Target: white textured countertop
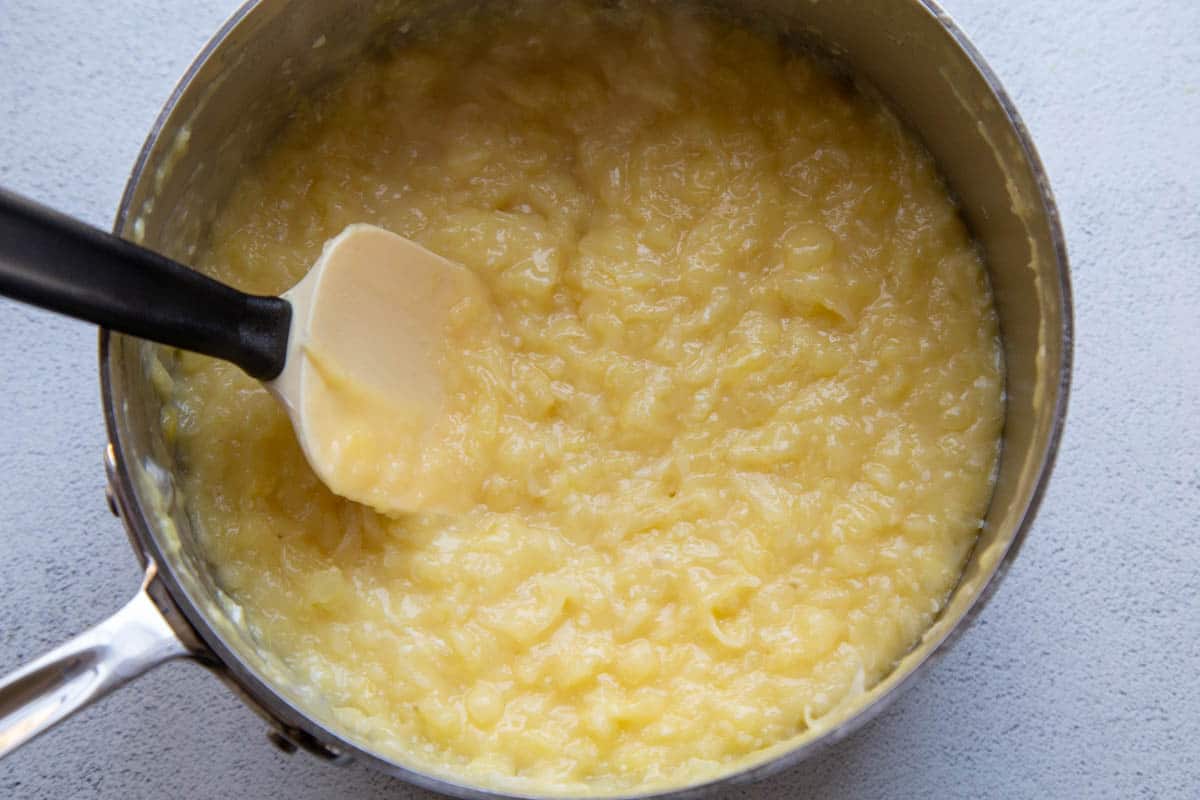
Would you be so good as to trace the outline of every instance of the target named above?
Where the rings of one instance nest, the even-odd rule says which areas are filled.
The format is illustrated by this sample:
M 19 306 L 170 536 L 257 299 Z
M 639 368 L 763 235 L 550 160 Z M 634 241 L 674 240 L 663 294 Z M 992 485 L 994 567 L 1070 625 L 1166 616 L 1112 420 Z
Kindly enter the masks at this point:
M 946 0 L 947 6 L 1004 82 L 1037 142 L 1059 200 L 1072 259 L 1077 325 L 1076 367 L 1067 435 L 1040 516 L 1007 580 L 978 621 L 941 662 L 887 712 L 848 741 L 781 777 L 729 795 L 754 798 L 1013 797 L 1200 797 L 1200 1 Z M 105 508 L 95 329 L 0 300 L 0 671 L 11 669 L 117 609 L 134 591 L 140 577 L 120 524 Z M 239 0 L 80 2 L 73 0 L 0 0 L 0 184 L 107 228 L 137 151 L 178 77 Z M 262 736 L 266 726 L 206 672 L 186 663 L 163 667 L 0 762 L 0 798 L 413 798 L 424 794 L 360 767 L 341 769 L 275 751 Z

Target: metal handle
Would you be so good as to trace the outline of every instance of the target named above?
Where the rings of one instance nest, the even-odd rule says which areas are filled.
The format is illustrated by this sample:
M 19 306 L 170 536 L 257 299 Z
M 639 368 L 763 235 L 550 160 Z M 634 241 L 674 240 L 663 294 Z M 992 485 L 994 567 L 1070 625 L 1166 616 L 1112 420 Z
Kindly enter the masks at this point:
M 156 574 L 154 563 L 150 562 L 142 587 L 134 598 L 111 617 L 26 666 L 0 680 L 0 757 L 5 756 L 63 719 L 158 665 L 174 658 L 189 655 L 190 651 L 167 622 L 146 590 Z

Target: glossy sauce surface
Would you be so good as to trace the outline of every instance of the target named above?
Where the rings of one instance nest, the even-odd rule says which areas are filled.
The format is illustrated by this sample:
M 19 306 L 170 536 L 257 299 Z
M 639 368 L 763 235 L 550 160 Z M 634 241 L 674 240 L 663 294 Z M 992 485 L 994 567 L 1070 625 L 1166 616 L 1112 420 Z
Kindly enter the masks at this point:
M 775 42 L 687 12 L 529 4 L 507 19 L 465 18 L 455 27 L 422 34 L 302 110 L 224 209 L 207 262 L 213 274 L 253 291 L 279 292 L 302 276 L 326 240 L 354 221 L 382 225 L 470 268 L 484 281 L 501 316 L 498 343 L 467 352 L 457 393 L 467 401 L 443 444 L 484 476 L 462 512 L 389 518 L 330 494 L 311 473 L 276 402 L 232 367 L 186 354 L 174 360 L 174 401 L 163 414 L 187 473 L 187 499 L 219 578 L 261 640 L 328 700 L 338 726 L 388 757 L 469 782 L 528 792 L 619 791 L 685 783 L 720 774 L 760 749 L 803 733 L 813 720 L 882 677 L 936 616 L 975 539 L 989 494 L 1003 412 L 997 327 L 983 267 L 928 156 L 880 103 Z

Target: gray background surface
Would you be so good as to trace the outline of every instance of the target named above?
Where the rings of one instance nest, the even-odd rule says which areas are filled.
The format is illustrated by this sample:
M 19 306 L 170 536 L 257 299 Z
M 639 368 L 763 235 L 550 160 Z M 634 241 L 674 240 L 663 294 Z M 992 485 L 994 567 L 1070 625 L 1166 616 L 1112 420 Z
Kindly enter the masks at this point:
M 730 795 L 748 797 L 1200 797 L 1200 290 L 1200 2 L 945 0 L 1004 82 L 1036 139 L 1058 197 L 1073 261 L 1078 340 L 1071 412 L 1058 467 L 1037 524 L 1003 587 L 972 629 L 927 677 L 885 714 L 843 745 L 787 775 Z M 115 610 L 132 594 L 140 577 L 119 522 L 104 508 L 101 456 L 104 443 L 92 328 L 0 300 L 0 671 L 13 668 Z M 123 185 L 146 134 L 178 77 L 239 0 L 85 2 L 70 0 L 0 0 L 0 184 L 106 228 L 110 225 Z M 264 724 L 201 669 L 175 663 L 160 669 L 0 763 L 0 798 L 424 797 L 422 793 L 359 767 L 340 769 L 277 753 L 263 738 Z

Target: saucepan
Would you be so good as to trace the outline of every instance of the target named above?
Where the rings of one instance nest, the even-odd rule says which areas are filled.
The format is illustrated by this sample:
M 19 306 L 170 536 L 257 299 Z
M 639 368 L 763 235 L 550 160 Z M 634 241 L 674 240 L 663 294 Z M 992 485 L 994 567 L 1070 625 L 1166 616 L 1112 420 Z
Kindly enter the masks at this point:
M 1026 130 L 990 69 L 944 12 L 926 0 L 723 0 L 715 5 L 746 24 L 771 27 L 794 46 L 818 49 L 872 83 L 931 150 L 984 254 L 1000 318 L 1007 369 L 1002 459 L 985 525 L 955 590 L 937 620 L 890 674 L 853 706 L 833 711 L 800 738 L 715 781 L 666 793 L 678 797 L 786 769 L 850 733 L 880 711 L 968 626 L 1015 557 L 1046 485 L 1064 421 L 1070 372 L 1072 326 L 1065 246 L 1047 179 Z M 499 793 L 434 776 L 378 754 L 339 729 L 312 692 L 253 640 L 234 601 L 222 592 L 202 554 L 176 484 L 176 464 L 158 423 L 162 399 L 153 387 L 158 348 L 145 342 L 105 331 L 100 336 L 100 376 L 109 441 L 105 455 L 111 509 L 122 518 L 146 576 L 134 599 L 114 616 L 0 682 L 0 754 L 8 752 L 75 711 L 168 659 L 188 658 L 217 673 L 267 721 L 270 740 L 288 752 L 302 750 L 330 762 L 360 761 L 429 789 L 465 798 L 497 797 Z M 167 103 L 137 161 L 117 214 L 115 233 L 187 263 L 193 263 L 218 209 L 244 164 L 255 157 L 301 100 L 419 22 L 463 12 L 464 0 L 254 0 L 240 9 L 205 47 Z

